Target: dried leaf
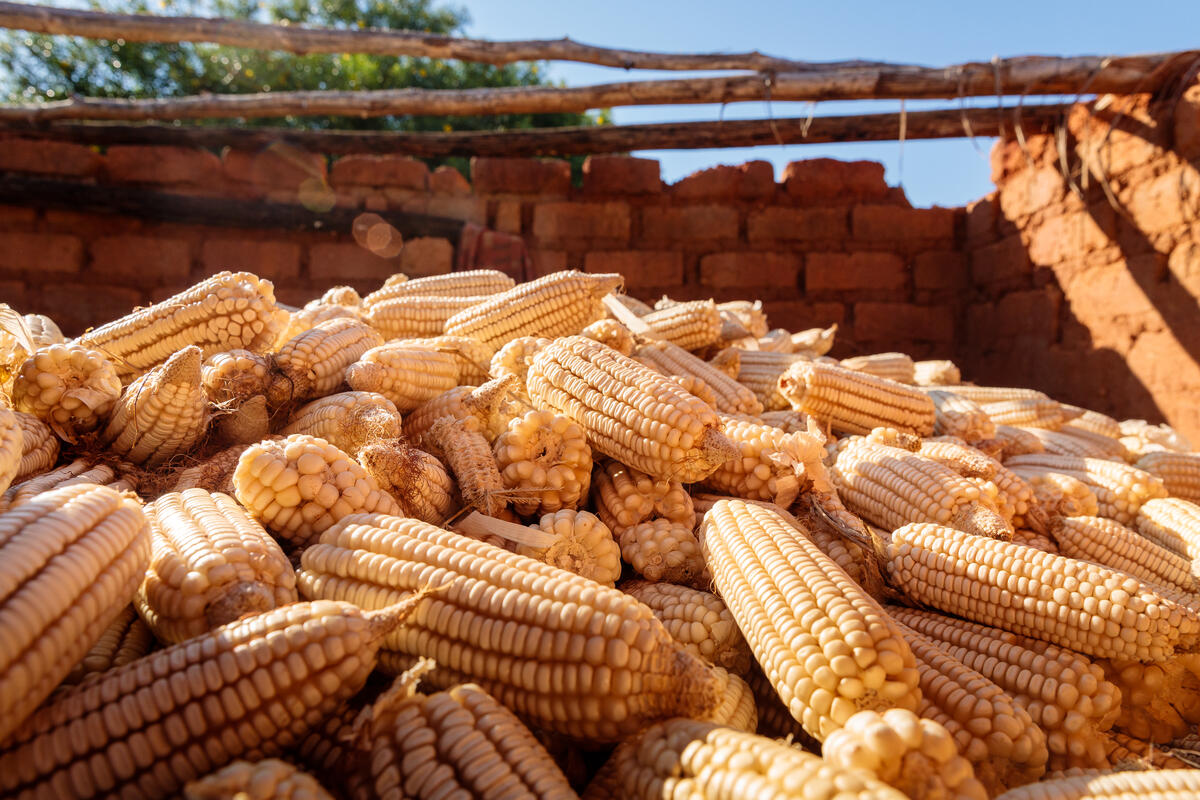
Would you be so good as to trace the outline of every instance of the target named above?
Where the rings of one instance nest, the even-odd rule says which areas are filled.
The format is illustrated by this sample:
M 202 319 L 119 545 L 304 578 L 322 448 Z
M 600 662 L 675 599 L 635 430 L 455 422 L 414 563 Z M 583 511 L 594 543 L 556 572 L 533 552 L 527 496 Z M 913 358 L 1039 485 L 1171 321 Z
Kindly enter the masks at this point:
M 0 303 L 0 329 L 14 337 L 20 347 L 24 349 L 26 355 L 32 355 L 37 349 L 27 324 L 22 316 L 14 309 L 5 303 Z

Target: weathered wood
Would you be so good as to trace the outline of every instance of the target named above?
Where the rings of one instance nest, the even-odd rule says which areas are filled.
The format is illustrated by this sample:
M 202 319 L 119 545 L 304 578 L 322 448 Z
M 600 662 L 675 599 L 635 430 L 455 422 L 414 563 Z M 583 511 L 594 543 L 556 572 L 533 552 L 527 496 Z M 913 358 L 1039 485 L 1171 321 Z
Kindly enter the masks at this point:
M 0 203 L 38 208 L 62 209 L 80 212 L 124 215 L 147 219 L 201 225 L 351 233 L 354 222 L 363 212 L 359 209 L 335 207 L 327 211 L 313 211 L 298 204 L 287 204 L 261 200 L 187 195 L 129 186 L 100 185 L 78 181 L 31 177 L 11 174 L 0 175 Z M 405 238 L 427 236 L 447 238 L 456 246 L 464 223 L 460 220 L 389 210 L 380 215 Z
M 0 131 L 28 137 L 106 146 L 123 144 L 195 146 L 216 149 L 227 146 L 257 150 L 280 141 L 336 156 L 354 153 L 401 154 L 424 158 L 455 156 L 559 156 L 629 152 L 637 150 L 717 148 L 780 144 L 883 141 L 898 139 L 901 115 L 893 113 L 768 120 L 738 120 L 520 130 L 433 133 L 318 131 L 272 128 L 57 123 L 45 126 L 0 123 Z M 905 140 L 998 136 L 1020 124 L 1026 135 L 1047 131 L 1069 111 L 1070 105 L 1058 104 L 1020 107 L 951 109 L 907 113 Z
M 834 66 L 848 67 L 878 64 L 882 62 L 853 61 L 817 63 L 778 58 L 756 52 L 736 53 L 680 54 L 605 48 L 583 44 L 570 39 L 507 41 L 476 40 L 405 30 L 370 29 L 356 30 L 289 26 L 216 18 L 121 14 L 0 2 L 0 27 L 41 33 L 146 42 L 207 42 L 238 47 L 284 51 L 298 54 L 323 53 L 355 53 L 465 60 L 501 65 L 521 61 L 572 61 L 626 69 L 695 70 L 803 71 Z
M 306 91 L 224 95 L 212 94 L 166 98 L 140 99 L 78 97 L 54 102 L 0 106 L 0 120 L 34 122 L 76 119 L 124 121 L 302 116 L 489 115 L 516 113 L 562 113 L 625 106 L 726 103 L 771 100 L 786 101 L 941 98 L 968 96 L 1153 92 L 1200 57 L 1200 51 L 1102 59 L 1091 57 L 1057 59 L 1029 57 L 943 68 L 843 68 L 802 73 L 623 82 L 566 88 L 535 86 L 450 90 L 400 89 L 349 91 Z

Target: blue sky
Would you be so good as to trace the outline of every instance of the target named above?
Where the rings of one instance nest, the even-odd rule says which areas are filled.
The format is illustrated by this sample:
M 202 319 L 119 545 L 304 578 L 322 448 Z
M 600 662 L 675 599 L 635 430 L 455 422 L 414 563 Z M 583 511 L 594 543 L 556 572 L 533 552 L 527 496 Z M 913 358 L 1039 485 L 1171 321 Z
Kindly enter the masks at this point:
M 859 58 L 939 65 L 1027 54 L 1127 54 L 1200 48 L 1200 0 L 1019 0 L 902 2 L 827 0 L 815 2 L 688 0 L 450 0 L 470 13 L 469 35 L 494 39 L 553 38 L 567 36 L 586 43 L 632 49 L 690 52 L 758 50 L 771 55 L 816 61 Z M 988 154 L 993 140 L 955 139 L 929 142 L 798 145 L 717 150 L 663 151 L 641 154 L 661 160 L 664 180 L 673 181 L 703 167 L 763 158 L 774 163 L 778 174 L 789 161 L 820 156 L 883 161 L 889 183 L 903 185 L 914 205 L 961 205 L 990 191 Z M 548 66 L 552 77 L 573 85 L 696 74 L 618 70 L 556 61 Z M 719 105 L 618 108 L 612 112 L 616 123 L 719 119 Z M 726 106 L 724 119 L 807 116 L 811 109 L 807 103 L 774 103 L 769 113 L 764 103 L 743 103 Z M 898 110 L 897 102 L 828 103 L 818 104 L 816 114 L 840 114 Z M 936 103 L 907 103 L 908 111 L 940 105 Z

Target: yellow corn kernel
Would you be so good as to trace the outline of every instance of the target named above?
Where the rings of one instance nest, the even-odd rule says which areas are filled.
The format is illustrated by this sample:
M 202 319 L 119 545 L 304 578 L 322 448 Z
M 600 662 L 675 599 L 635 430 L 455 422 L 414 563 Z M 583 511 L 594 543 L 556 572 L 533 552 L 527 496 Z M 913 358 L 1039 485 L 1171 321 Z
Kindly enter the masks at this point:
M 895 382 L 829 364 L 802 360 L 792 363 L 779 379 L 778 390 L 796 410 L 802 411 L 839 431 L 855 434 L 865 434 L 877 427 L 889 427 L 923 436 L 931 434 L 934 428 L 936 413 L 933 401 L 920 390 Z
M 78 683 L 88 676 L 103 672 L 123 665 L 146 655 L 156 646 L 157 642 L 144 620 L 139 617 L 133 605 L 125 607 L 101 635 L 90 649 L 63 680 L 60 689 Z
M 696 535 L 689 526 L 661 518 L 657 518 L 623 529 L 618 536 L 622 559 L 638 574 L 652 581 L 662 581 L 701 588 L 709 585 L 710 578 Z
M 840 360 L 840 366 L 856 371 L 906 384 L 915 384 L 915 364 L 911 357 L 903 353 L 893 352 L 887 352 L 854 357 Z
M 445 331 L 448 320 L 458 314 L 488 300 L 488 296 L 448 296 L 408 295 L 370 302 L 364 308 L 363 319 L 386 340 L 440 335 Z
M 523 387 L 530 363 L 535 355 L 552 341 L 550 339 L 530 336 L 524 336 L 512 339 L 495 353 L 490 362 L 488 374 L 494 379 L 511 375 L 517 378 Z
M 515 552 L 560 568 L 608 586 L 614 586 L 621 573 L 621 557 L 620 550 L 610 530 L 595 516 L 588 512 L 565 509 L 552 513 L 543 514 L 537 525 L 528 526 L 553 537 L 554 541 L 547 546 L 517 545 Z
M 592 323 L 583 328 L 579 334 L 607 345 L 625 356 L 631 356 L 635 346 L 633 333 L 625 326 L 616 320 L 605 318 Z
M 265 395 L 268 388 L 270 365 L 267 357 L 242 349 L 238 349 L 215 354 L 206 359 L 202 367 L 202 385 L 210 401 L 215 404 L 228 404 L 239 405 L 256 396 Z
M 59 441 L 49 426 L 33 415 L 23 412 L 11 412 L 16 419 L 20 429 L 21 449 L 16 475 L 11 478 L 11 484 L 19 484 L 35 476 L 49 471 L 56 462 L 60 447 Z M 0 474 L 0 484 L 4 477 Z
M 722 319 L 714 301 L 706 300 L 680 303 L 656 310 L 643 316 L 642 321 L 650 327 L 655 337 L 676 345 L 685 350 L 692 351 L 701 349 L 721 341 Z
M 759 415 L 764 408 L 752 391 L 701 359 L 672 343 L 664 341 L 646 343 L 636 349 L 636 359 L 665 375 L 698 379 L 710 388 L 714 396 L 713 407 L 719 411 L 731 414 Z
M 597 465 L 593 475 L 593 505 L 598 516 L 618 536 L 626 530 L 653 517 L 660 517 L 691 530 L 696 526 L 696 515 L 691 497 L 679 481 L 657 480 L 642 472 L 615 461 L 605 459 Z
M 1026 472 L 1057 473 L 1082 481 L 1096 496 L 1099 506 L 1098 515 L 1107 517 L 1127 525 L 1133 522 L 1142 503 L 1151 499 L 1165 497 L 1169 494 L 1162 480 L 1150 472 L 1122 463 L 1101 459 L 1083 457 L 1042 454 L 1013 457 L 1005 461 L 1006 465 L 1028 479 Z
M 75 344 L 56 344 L 41 348 L 24 362 L 14 381 L 12 395 L 15 409 L 33 414 L 45 422 L 65 441 L 75 443 L 80 435 L 95 430 L 107 419 L 121 394 L 121 383 L 114 365 L 103 353 Z
M 399 412 L 406 413 L 458 384 L 460 371 L 456 357 L 450 353 L 433 350 L 426 347 L 399 342 L 382 345 L 367 351 L 345 370 L 345 380 L 352 390 L 375 392 L 384 396 L 393 402 Z
M 394 404 L 387 397 L 373 392 L 351 391 L 328 395 L 307 404 L 293 412 L 286 426 L 279 432 L 283 435 L 304 434 L 321 438 L 349 454 L 356 455 L 364 447 L 372 443 L 396 438 L 401 433 L 401 417 Z
M 814 426 L 804 433 L 785 433 L 777 427 L 723 416 L 724 433 L 739 449 L 739 456 L 728 460 L 702 482 L 704 486 L 721 493 L 752 500 L 768 500 L 784 507 L 790 506 L 804 487 L 811 485 L 818 491 L 828 492 L 830 488 L 828 474 L 822 462 L 824 455 L 824 438 Z
M 497 438 L 493 447 L 496 462 L 505 486 L 512 494 L 512 506 L 517 513 L 528 516 L 535 513 L 546 514 L 576 507 L 589 490 L 592 467 L 592 456 L 582 428 L 567 417 L 548 411 L 534 410 L 511 420 L 506 431 Z
M 285 343 L 272 357 L 272 374 L 267 393 L 271 406 L 279 407 L 288 402 L 309 400 L 329 394 L 338 389 L 346 379 L 347 369 L 365 354 L 383 343 L 382 338 L 365 323 L 354 319 L 338 318 L 320 323 Z
M 689 650 L 715 664 L 739 675 L 749 670 L 753 661 L 753 656 L 730 611 L 720 599 L 711 593 L 668 582 L 653 582 L 642 580 L 630 580 L 622 583 L 620 589 L 648 606 L 663 623 L 672 636 Z
M 515 288 L 515 281 L 504 273 L 494 270 L 470 270 L 460 272 L 392 282 L 394 278 L 406 278 L 401 274 L 394 275 L 378 290 L 364 297 L 361 304 L 368 306 L 399 297 L 439 296 L 444 297 L 472 297 L 499 294 Z
M 1119 688 L 1120 707 L 1113 724 L 1117 728 L 1139 738 L 1160 744 L 1170 742 L 1188 734 L 1200 720 L 1200 672 L 1195 655 L 1177 655 L 1170 660 L 1153 663 L 1099 658 L 1096 663 L 1102 668 L 1105 678 Z

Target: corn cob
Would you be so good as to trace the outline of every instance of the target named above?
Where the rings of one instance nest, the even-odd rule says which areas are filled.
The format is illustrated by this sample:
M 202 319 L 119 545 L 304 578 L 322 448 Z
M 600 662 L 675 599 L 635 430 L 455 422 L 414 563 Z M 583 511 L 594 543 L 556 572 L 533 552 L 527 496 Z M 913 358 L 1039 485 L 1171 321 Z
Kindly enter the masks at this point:
M 243 349 L 235 349 L 214 354 L 204 361 L 201 371 L 201 382 L 205 392 L 211 402 L 218 405 L 227 404 L 239 405 L 256 396 L 265 395 L 268 388 L 270 363 L 266 357 Z
M 1000 515 L 1014 527 L 1023 526 L 1034 528 L 1038 532 L 1045 533 L 1048 517 L 1035 498 L 1033 487 L 999 462 L 978 450 L 950 437 L 922 440 L 918 454 L 934 459 L 953 469 L 962 476 L 975 479 L 974 483 L 987 493 Z
M 333 800 L 333 796 L 318 783 L 316 779 L 291 764 L 275 759 L 265 759 L 253 762 L 240 760 L 233 762 L 221 769 L 186 784 L 182 793 L 183 800 L 263 800 Z
M 632 580 L 621 583 L 620 589 L 649 607 L 663 623 L 670 634 L 688 650 L 737 675 L 747 672 L 753 662 L 753 656 L 730 611 L 720 599 L 711 593 L 669 583 Z
M 5 632 L 5 646 L 0 653 L 0 744 L 18 729 L 29 730 L 22 722 L 74 667 L 133 598 L 150 554 L 146 522 L 137 502 L 103 486 L 81 485 L 45 492 L 16 509 L 0 515 L 0 564 L 4 568 L 0 588 L 0 629 Z M 0 785 L 12 768 L 0 755 Z
M 416 681 L 404 676 L 359 716 L 359 749 L 368 765 L 368 778 L 376 798 L 421 798 L 458 797 L 486 800 L 505 798 L 574 798 L 574 793 L 558 766 L 525 725 L 509 710 L 476 684 L 465 684 L 426 696 L 416 692 Z
M 750 734 L 756 733 L 758 723 L 758 715 L 753 692 L 746 682 L 740 677 L 719 666 L 714 666 L 713 670 L 719 677 L 723 686 L 719 693 L 720 701 L 716 709 L 701 718 L 702 721 L 711 722 Z
M 365 307 L 363 319 L 386 340 L 442 335 L 450 318 L 490 299 L 486 296 L 443 296 L 409 295 L 369 303 Z
M 711 407 L 680 389 L 668 379 L 601 344 L 582 337 L 569 337 L 553 342 L 536 355 L 527 375 L 527 389 L 537 405 L 564 414 L 582 425 L 593 449 L 652 475 L 688 483 L 704 479 L 736 452 L 733 444 L 720 433 L 720 420 Z
M 757 733 L 765 737 L 784 740 L 788 743 L 815 753 L 820 751 L 821 744 L 807 734 L 799 723 L 793 718 L 757 662 L 752 662 L 745 679 L 754 697 L 758 720 Z
M 1135 466 L 1152 474 L 1163 482 L 1168 493 L 1173 497 L 1194 502 L 1200 501 L 1200 454 L 1161 451 L 1144 454 L 1136 462 Z
M 399 412 L 406 413 L 458 384 L 460 368 L 453 354 L 398 342 L 386 344 L 367 351 L 345 370 L 345 379 L 352 390 L 376 392 L 383 395 L 393 402 Z
M 925 390 L 934 403 L 936 414 L 933 434 L 941 436 L 956 436 L 968 442 L 974 442 L 993 438 L 997 435 L 996 426 L 986 412 L 977 404 L 950 391 L 938 390 Z
M 707 587 L 711 579 L 705 564 L 698 540 L 691 527 L 662 518 L 658 518 L 623 529 L 618 536 L 622 559 L 638 574 L 649 580 L 702 588 Z
M 146 622 L 139 617 L 135 608 L 131 605 L 125 607 L 105 630 L 90 649 L 63 680 L 63 686 L 78 683 L 85 678 L 123 665 L 146 655 L 154 648 L 156 641 Z
M 1057 430 L 1050 430 L 1031 427 L 1022 429 L 1035 436 L 1041 443 L 1046 454 L 1088 457 L 1122 461 L 1127 461 L 1128 452 L 1120 440 L 1065 425 Z
M 606 458 L 598 464 L 593 475 L 593 503 L 597 515 L 617 535 L 655 515 L 692 530 L 697 522 L 692 498 L 678 481 L 656 480 L 645 473 Z
M 756 339 L 742 340 L 734 343 L 735 346 L 742 346 L 748 349 L 770 352 L 791 353 L 798 352 L 795 344 L 794 335 L 785 329 L 777 328 L 769 330 L 766 334 Z
M 305 308 L 290 313 L 287 324 L 281 329 L 273 349 L 277 349 L 290 340 L 322 323 L 330 320 L 344 318 L 358 320 L 363 320 L 362 308 L 336 304 L 315 304 L 310 303 Z
M 133 466 L 118 462 L 103 464 L 81 457 L 70 463 L 12 485 L 0 497 L 0 510 L 11 510 L 23 505 L 38 495 L 53 489 L 82 484 L 95 484 L 111 488 L 119 492 L 134 491 L 137 487 L 137 482 L 132 476 Z
M 763 310 L 761 301 L 731 301 L 716 304 L 722 318 L 722 338 L 726 340 L 744 336 L 757 337 L 765 335 L 769 329 L 766 315 Z M 729 329 L 732 327 L 740 328 L 736 335 Z
M 718 704 L 719 681 L 708 666 L 674 642 L 649 609 L 624 594 L 546 564 L 410 519 L 377 515 L 349 520 L 322 535 L 320 542 L 305 551 L 298 579 L 303 597 L 352 597 L 367 607 L 383 605 L 425 584 L 443 587 L 426 601 L 409 625 L 387 641 L 387 648 L 408 655 L 432 655 L 439 666 L 428 679 L 438 686 L 474 680 L 506 706 L 540 728 L 598 742 L 619 740 L 654 720 L 676 714 L 706 714 Z M 566 661 L 548 660 L 550 652 L 566 654 Z
M 1096 662 L 1103 670 L 1107 680 L 1119 688 L 1121 703 L 1114 727 L 1138 738 L 1160 744 L 1170 742 L 1188 733 L 1200 720 L 1200 680 L 1195 655 L 1177 655 L 1171 661 L 1154 663 L 1101 659 Z
M 0 792 L 12 798 L 59 797 L 87 798 L 102 796 L 173 797 L 188 782 L 243 756 L 262 757 L 281 754 L 363 686 L 373 666 L 379 645 L 422 601 L 416 593 L 393 607 L 367 614 L 349 603 L 324 602 L 295 604 L 247 618 L 130 663 L 72 689 L 40 709 L 0 751 Z
M 431 337 L 396 340 L 390 343 L 399 346 L 416 347 L 452 355 L 459 368 L 459 382 L 477 385 L 487 381 L 489 377 L 488 372 L 490 361 L 494 354 L 494 350 L 480 341 L 467 337 L 446 335 L 440 335 Z
M 857 709 L 898 707 L 915 710 L 920 698 L 915 660 L 903 636 L 876 601 L 859 588 L 835 564 L 780 515 L 764 507 L 735 500 L 721 500 L 706 513 L 700 542 L 715 585 L 732 612 L 756 657 L 791 712 L 810 734 L 821 740 L 846 723 Z
M 445 333 L 475 338 L 496 349 L 518 336 L 544 336 L 549 338 L 577 334 L 585 326 L 605 316 L 601 298 L 623 285 L 623 278 L 616 274 L 585 274 L 574 270 L 556 272 L 493 296 L 486 301 L 450 317 L 445 326 Z
M 625 356 L 631 356 L 635 346 L 633 333 L 624 325 L 616 320 L 604 318 L 590 324 L 583 328 L 579 335 L 581 335 L 607 345 Z
M 1167 451 L 1180 452 L 1191 452 L 1192 448 L 1187 439 L 1166 424 L 1152 425 L 1143 420 L 1125 420 L 1120 423 L 1122 442 L 1134 456 L 1139 457 L 1151 452 Z
M 1008 791 L 995 800 L 1127 800 L 1131 798 L 1144 798 L 1148 800 L 1191 800 L 1200 790 L 1200 769 L 1125 771 L 1120 772 L 1087 774 L 1049 780 Z
M 1134 524 L 1139 534 L 1157 546 L 1187 558 L 1193 562 L 1200 557 L 1200 506 L 1189 501 L 1171 498 L 1149 500 L 1141 506 Z
M 766 738 L 694 719 L 674 719 L 654 725 L 618 747 L 595 779 L 609 786 L 585 792 L 583 800 L 596 800 L 607 797 L 629 800 L 658 800 L 668 798 L 687 798 L 691 800 L 716 800 L 720 798 L 794 798 L 798 800 L 905 800 L 905 795 L 861 769 L 844 768 L 820 757 Z
M 809 417 L 801 412 L 789 410 L 767 411 L 758 416 L 764 424 L 778 428 L 785 433 L 809 432 Z
M 58 325 L 50 317 L 40 314 L 26 314 L 21 317 L 29 334 L 36 347 L 40 348 L 50 345 L 64 343 L 66 339 Z
M 1115 769 L 1187 769 L 1191 765 L 1173 756 L 1170 749 L 1158 747 L 1154 743 L 1140 740 L 1120 732 L 1111 732 L 1109 736 L 1109 747 L 1108 760 Z
M 1058 642 L 1080 652 L 1097 657 L 1156 661 L 1197 648 L 1200 617 L 1128 575 L 1098 565 L 960 531 L 934 524 L 920 523 L 902 526 L 876 545 L 888 578 L 911 601 L 1020 634 Z
M 655 337 L 672 343 L 686 350 L 698 350 L 721 341 L 722 321 L 720 313 L 712 300 L 681 303 L 654 311 L 641 318 L 650 327 Z
M 1015 457 L 1007 460 L 1006 465 L 1028 479 L 1026 471 L 1052 472 L 1079 479 L 1095 494 L 1098 501 L 1098 515 L 1110 518 L 1127 525 L 1133 522 L 1142 503 L 1148 500 L 1167 496 L 1167 490 L 1161 480 L 1153 474 L 1125 464 L 1102 459 L 1042 454 Z
M 356 702 L 362 695 L 344 703 L 296 744 L 286 756 L 290 759 L 302 764 L 324 783 L 343 789 L 338 796 L 350 798 L 361 796 L 365 791 L 361 755 L 355 743 L 353 732 L 356 719 L 363 709 Z
M 41 348 L 24 362 L 14 381 L 12 395 L 15 409 L 33 414 L 47 423 L 58 436 L 68 442 L 75 443 L 80 435 L 95 430 L 106 420 L 121 394 L 121 382 L 113 365 L 102 353 L 76 344 L 56 344 Z
M 715 395 L 716 401 L 713 406 L 718 411 L 735 414 L 759 415 L 764 408 L 752 391 L 687 351 L 667 341 L 649 342 L 636 350 L 637 359 L 664 374 L 697 378 L 709 386 Z
M 248 614 L 263 612 L 298 600 L 294 571 L 277 543 L 230 496 L 197 488 L 162 495 L 145 507 L 152 545 L 151 561 L 134 602 L 139 612 L 160 640 L 174 644 L 204 633 Z
M 654 311 L 653 307 L 636 298 L 618 291 L 613 292 L 614 299 L 638 317 L 644 316 Z M 605 316 L 612 318 L 611 312 Z
M 1027 430 L 1019 427 L 1006 425 L 996 425 L 995 439 L 1000 443 L 1002 451 L 1002 460 L 1021 455 L 1045 453 L 1045 448 L 1041 441 Z
M 813 358 L 826 355 L 832 347 L 838 327 L 835 323 L 828 328 L 813 328 L 790 334 L 790 351 L 796 353 L 803 353 Z
M 1099 512 L 1099 505 L 1096 495 L 1086 483 L 1069 475 L 1053 472 L 1046 472 L 1038 468 L 1013 466 L 1010 471 L 1032 487 L 1037 503 L 1050 513 L 1062 516 L 1096 516 Z
M 1071 517 L 1056 520 L 1053 526 L 1053 536 L 1061 553 L 1066 556 L 1094 562 L 1129 574 L 1141 581 L 1186 593 L 1200 592 L 1200 582 L 1192 573 L 1192 560 L 1154 544 L 1132 530 L 1112 520 L 1099 517 Z
M 245 444 L 256 442 L 270 435 L 270 422 L 271 414 L 266 397 L 258 394 L 235 408 L 217 409 L 213 419 L 213 429 L 215 433 L 215 440 L 224 445 Z
M 548 411 L 534 410 L 511 420 L 506 431 L 497 438 L 494 445 L 495 460 L 506 488 L 512 492 L 512 504 L 515 511 L 523 515 L 551 513 L 576 507 L 589 490 L 592 467 L 592 456 L 582 428 L 567 417 Z
M 497 351 L 491 360 L 488 373 L 493 378 L 502 378 L 510 375 L 515 376 L 523 387 L 530 364 L 533 358 L 541 349 L 550 344 L 551 339 L 529 336 L 514 338 Z
M 911 357 L 903 353 L 893 352 L 888 352 L 854 357 L 840 360 L 839 365 L 845 368 L 906 384 L 915 384 L 915 364 Z
M 707 405 L 715 408 L 717 404 L 717 397 L 710 386 L 698 377 L 689 376 L 668 375 L 669 379 L 689 394 L 697 398 Z M 634 360 L 656 371 L 653 364 L 639 359 Z
M 1012 529 L 998 511 L 983 499 L 979 488 L 941 463 L 898 448 L 875 444 L 865 439 L 840 442 L 834 465 L 830 471 L 839 496 L 849 510 L 873 524 L 891 530 L 911 522 L 934 522 L 955 527 L 963 531 L 993 538 L 1011 539 Z
M 951 436 L 939 436 L 922 439 L 918 442 L 918 448 L 914 451 L 923 457 L 940 463 L 963 477 L 991 480 L 1001 467 L 1000 463 L 967 444 L 961 439 Z M 874 431 L 867 439 L 871 441 L 878 441 Z
M 824 454 L 824 438 L 814 425 L 806 433 L 786 433 L 772 426 L 722 416 L 726 436 L 739 448 L 739 456 L 727 461 L 703 481 L 703 485 L 717 492 L 747 499 L 768 500 L 785 507 L 791 505 L 802 489 L 811 484 L 818 491 L 830 492 L 828 474 L 822 462 Z
M 1062 404 L 1066 410 L 1071 413 L 1078 412 L 1078 416 L 1065 424 L 1063 429 L 1071 429 L 1087 431 L 1113 439 L 1120 439 L 1122 435 L 1120 423 L 1113 418 L 1102 413 L 1066 404 Z
M 455 483 L 439 459 L 398 439 L 373 443 L 362 448 L 356 456 L 368 475 L 398 502 L 401 514 L 439 525 L 449 516 L 455 504 Z
M 1103 670 L 1083 656 L 1060 647 L 986 626 L 929 612 L 890 606 L 886 609 L 898 621 L 931 640 L 948 655 L 999 685 L 1046 733 L 1051 769 L 1069 766 L 1103 766 L 1105 757 L 1104 736 L 1117 718 L 1122 698 L 1120 690 L 1106 679 Z
M 545 545 L 518 544 L 514 550 L 518 553 L 608 586 L 614 586 L 621 573 L 621 561 L 620 550 L 609 529 L 592 513 L 565 509 L 543 515 L 537 525 L 529 525 L 531 529 L 548 535 Z
M 183 469 L 174 474 L 174 480 L 169 487 L 169 491 L 178 492 L 193 488 L 199 488 L 231 495 L 235 494 L 233 477 L 241 456 L 250 445 L 239 443 L 218 451 L 206 459 Z M 267 437 L 274 439 L 282 437 Z
M 1038 549 L 1048 553 L 1061 555 L 1057 545 L 1048 535 L 1028 528 L 1016 527 L 1014 531 L 1012 542 Z
M 292 414 L 286 426 L 279 432 L 283 435 L 302 434 L 322 438 L 349 454 L 356 455 L 364 447 L 372 443 L 396 438 L 401 433 L 401 417 L 394 404 L 380 393 L 351 391 L 328 395 L 304 405 Z
M 804 412 L 841 432 L 864 434 L 877 427 L 890 427 L 924 436 L 932 433 L 936 416 L 934 402 L 919 390 L 891 381 L 828 364 L 800 360 L 791 365 L 779 379 L 779 391 L 791 404 L 794 409 Z
M 193 345 L 200 347 L 202 359 L 221 351 L 244 348 L 254 352 L 264 352 L 272 346 L 283 324 L 275 299 L 271 282 L 246 272 L 221 272 L 158 304 L 142 309 L 86 333 L 77 340 L 80 345 L 104 353 L 114 364 L 119 378 L 129 380 L 163 363 L 180 350 Z
M 867 710 L 857 713 L 842 730 L 833 732 L 822 748 L 823 759 L 838 768 L 862 770 L 911 797 L 951 797 L 974 800 L 986 800 L 990 795 L 969 760 L 962 756 L 950 732 L 939 723 L 902 709 L 890 709 L 882 713 Z
M 1042 393 L 1032 390 L 1027 390 L 1020 395 L 1010 399 L 988 402 L 980 399 L 978 393 L 965 391 L 971 387 L 957 386 L 954 391 L 976 401 L 997 425 L 1001 424 L 1028 427 L 1039 427 L 1055 431 L 1075 416 L 1062 405 Z
M 741 369 L 741 355 L 743 351 L 735 347 L 728 347 L 718 351 L 707 362 L 710 366 L 736 380 Z
M 487 516 L 499 516 L 508 508 L 508 494 L 491 448 L 475 420 L 469 417 L 459 420 L 443 417 L 433 424 L 428 435 L 428 441 L 435 455 L 440 456 L 454 475 L 464 502 Z
M 361 513 L 400 514 L 399 505 L 352 458 L 323 439 L 294 433 L 279 441 L 264 441 L 245 449 L 239 459 L 234 476 L 236 498 L 252 516 L 279 538 L 295 548 L 305 548 L 322 532 L 347 515 Z
M 290 401 L 306 401 L 329 394 L 343 384 L 348 367 L 369 351 L 383 343 L 382 337 L 365 323 L 354 319 L 339 318 L 322 322 L 285 343 L 272 357 L 272 374 L 267 394 L 272 407 L 279 407 Z
M 16 473 L 11 480 L 11 484 L 18 484 L 50 470 L 56 462 L 60 447 L 59 441 L 49 426 L 31 414 L 17 411 L 11 413 L 15 418 L 20 429 L 21 445 L 20 457 Z
M 363 299 L 357 290 L 348 285 L 338 285 L 329 288 L 317 299 L 306 304 L 304 308 L 311 308 L 319 306 L 338 305 L 355 308 L 359 307 L 363 304 Z
M 961 383 L 961 373 L 959 369 L 953 362 L 945 360 L 926 360 L 914 362 L 914 383 L 924 386 L 953 386 Z
M 784 410 L 790 408 L 790 404 L 777 389 L 780 376 L 794 363 L 805 359 L 800 354 L 746 350 L 735 350 L 739 357 L 738 382 L 750 389 L 766 411 Z
M 514 289 L 515 281 L 504 273 L 493 270 L 472 270 L 390 283 L 386 282 L 381 288 L 363 298 L 362 304 L 366 306 L 401 297 L 431 296 L 452 297 L 467 297 L 484 296 L 502 293 Z

